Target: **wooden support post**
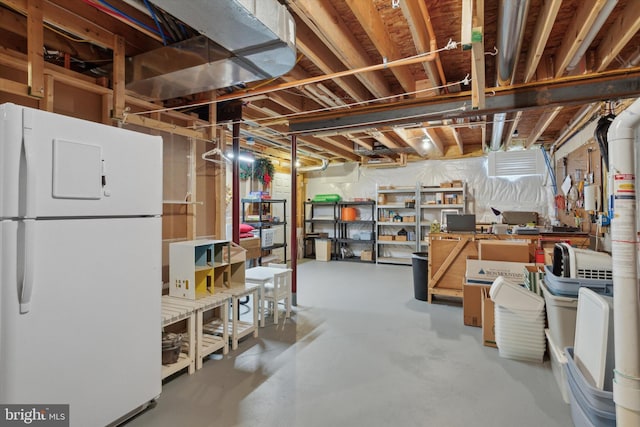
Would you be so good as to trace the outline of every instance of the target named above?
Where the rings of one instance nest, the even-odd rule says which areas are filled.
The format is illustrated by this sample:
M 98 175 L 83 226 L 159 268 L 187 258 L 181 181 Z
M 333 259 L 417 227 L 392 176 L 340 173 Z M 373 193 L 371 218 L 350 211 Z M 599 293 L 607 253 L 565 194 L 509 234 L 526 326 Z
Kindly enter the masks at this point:
M 101 119 L 102 123 L 108 125 L 112 125 L 111 114 L 111 108 L 113 104 L 113 96 L 110 92 L 109 94 L 105 94 L 101 96 L 102 106 L 101 110 L 102 112 Z
M 27 84 L 29 88 L 29 95 L 35 97 L 40 98 L 44 97 L 45 86 L 44 75 L 44 59 L 43 48 L 44 44 L 43 9 L 42 0 L 28 0 L 27 9 L 27 57 L 28 61 L 27 74 Z
M 189 200 L 191 203 L 186 205 L 186 212 L 187 216 L 186 221 L 186 234 L 188 240 L 195 240 L 197 232 L 196 214 L 196 208 L 194 202 L 197 202 L 197 189 L 196 166 L 196 140 L 190 137 L 189 142 L 189 155 L 188 178 L 188 190 L 190 194 Z
M 473 16 L 473 23 L 472 40 L 479 35 L 481 39 L 472 43 L 472 109 L 485 109 L 485 72 L 484 37 L 484 0 L 475 0 L 475 6 Z
M 112 118 L 120 120 L 124 118 L 125 102 L 125 39 L 119 35 L 115 35 L 114 38 L 113 61 L 113 106 L 111 116 Z
M 53 76 L 49 74 L 47 74 L 44 81 L 45 85 L 44 86 L 44 96 L 40 103 L 40 109 L 50 112 L 54 112 L 54 86 L 55 80 Z

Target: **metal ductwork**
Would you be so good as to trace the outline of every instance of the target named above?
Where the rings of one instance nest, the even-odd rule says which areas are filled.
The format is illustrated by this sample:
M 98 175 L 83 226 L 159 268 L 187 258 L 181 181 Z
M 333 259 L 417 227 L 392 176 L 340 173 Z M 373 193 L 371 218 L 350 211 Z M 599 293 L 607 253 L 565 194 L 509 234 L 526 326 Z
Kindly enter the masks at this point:
M 199 32 L 202 35 L 133 57 L 127 63 L 127 89 L 146 97 L 157 100 L 168 99 L 249 82 L 277 77 L 286 73 L 295 65 L 296 57 L 294 19 L 284 6 L 276 0 L 191 0 L 186 2 L 171 0 L 151 0 L 154 4 Z
M 496 86 L 505 86 L 513 84 L 519 54 L 522 44 L 530 0 L 500 0 L 499 7 L 497 44 L 498 52 L 496 60 L 497 79 Z M 505 113 L 494 114 L 493 127 L 490 148 L 493 152 L 499 150 L 502 144 L 502 137 L 506 115 Z

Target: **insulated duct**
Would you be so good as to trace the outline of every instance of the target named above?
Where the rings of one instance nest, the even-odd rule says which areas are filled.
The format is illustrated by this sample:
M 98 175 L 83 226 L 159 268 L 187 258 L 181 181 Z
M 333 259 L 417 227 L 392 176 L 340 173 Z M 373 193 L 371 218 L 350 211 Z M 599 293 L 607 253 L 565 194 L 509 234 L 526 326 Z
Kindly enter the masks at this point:
M 622 427 L 635 427 L 640 425 L 640 303 L 638 299 L 638 286 L 637 213 L 635 178 L 637 165 L 635 156 L 638 128 L 640 124 L 640 98 L 615 119 L 609 128 L 608 137 L 610 169 L 610 192 L 612 196 L 614 213 L 611 223 L 614 295 L 614 333 L 615 363 L 613 387 L 613 395 L 616 406 L 616 425 Z
M 151 0 L 154 4 L 199 32 L 200 36 L 133 57 L 127 64 L 127 89 L 146 97 L 157 100 L 168 99 L 249 82 L 277 77 L 286 73 L 295 65 L 296 57 L 294 19 L 284 6 L 276 0 L 191 0 L 187 2 L 168 0 Z
M 528 0 L 500 0 L 499 7 L 497 44 L 498 53 L 496 60 L 497 79 L 496 86 L 503 86 L 511 85 L 514 81 L 516 68 L 519 54 L 522 44 L 526 22 L 526 18 L 530 1 Z M 495 151 L 499 150 L 502 144 L 502 136 L 506 117 L 506 113 L 494 114 L 490 151 Z

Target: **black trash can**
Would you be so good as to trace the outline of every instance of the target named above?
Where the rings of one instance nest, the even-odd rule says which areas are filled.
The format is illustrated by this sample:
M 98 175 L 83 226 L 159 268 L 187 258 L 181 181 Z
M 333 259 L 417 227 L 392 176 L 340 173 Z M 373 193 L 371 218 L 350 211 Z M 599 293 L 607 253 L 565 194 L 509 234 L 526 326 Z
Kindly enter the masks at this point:
M 428 292 L 427 291 L 428 256 L 428 252 L 416 252 L 412 254 L 412 264 L 414 288 L 414 294 L 416 299 L 424 301 L 427 301 Z

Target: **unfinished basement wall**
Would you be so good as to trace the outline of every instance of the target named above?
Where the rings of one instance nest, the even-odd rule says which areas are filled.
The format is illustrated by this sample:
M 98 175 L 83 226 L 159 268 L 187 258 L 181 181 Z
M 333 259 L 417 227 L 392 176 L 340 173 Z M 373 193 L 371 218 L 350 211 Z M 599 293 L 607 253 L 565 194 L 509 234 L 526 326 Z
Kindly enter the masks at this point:
M 547 176 L 534 175 L 509 178 L 488 177 L 486 157 L 450 160 L 429 160 L 411 163 L 405 167 L 384 169 L 360 167 L 356 164 L 348 164 L 330 165 L 326 171 L 306 174 L 306 199 L 311 199 L 317 194 L 339 194 L 345 201 L 358 197 L 367 197 L 375 201 L 377 186 L 415 186 L 417 182 L 425 186 L 439 186 L 441 182 L 459 180 L 466 182 L 467 190 L 467 212 L 476 214 L 477 223 L 491 223 L 496 221 L 496 216 L 491 212 L 491 207 L 501 210 L 536 211 L 542 218 L 541 222 L 550 221 L 555 214 L 553 206 L 553 193 L 550 180 Z M 340 169 L 342 173 L 335 173 L 335 169 Z
M 201 157 L 202 153 L 212 148 L 210 143 L 203 141 L 194 141 L 188 138 L 133 125 L 125 124 L 124 128 L 143 133 L 159 135 L 163 138 L 163 214 L 162 223 L 163 227 L 162 276 L 165 283 L 169 280 L 168 264 L 168 246 L 170 242 L 199 238 L 224 238 L 223 233 L 215 233 L 215 212 L 217 204 L 224 201 L 224 194 L 217 194 L 214 182 L 220 171 L 215 164 L 205 162 Z M 103 121 L 103 101 L 101 96 L 55 81 L 53 93 L 53 112 L 99 123 Z M 39 108 L 42 102 L 32 98 L 0 91 L 0 103 L 10 102 L 33 108 Z M 0 70 L 0 76 L 19 81 L 26 80 L 26 74 L 3 66 Z M 193 170 L 190 166 L 195 161 Z M 190 197 L 195 193 L 195 198 Z

